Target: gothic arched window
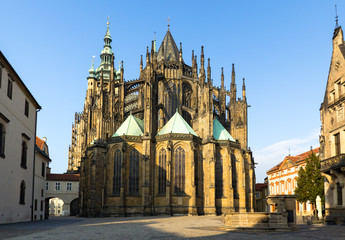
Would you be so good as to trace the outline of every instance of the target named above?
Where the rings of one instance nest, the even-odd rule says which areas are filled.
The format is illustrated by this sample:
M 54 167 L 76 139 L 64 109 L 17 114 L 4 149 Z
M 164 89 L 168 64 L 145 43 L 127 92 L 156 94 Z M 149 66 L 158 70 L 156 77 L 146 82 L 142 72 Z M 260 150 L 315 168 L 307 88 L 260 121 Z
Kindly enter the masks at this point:
M 175 114 L 177 106 L 177 89 L 175 83 L 172 81 L 171 81 L 167 84 L 166 89 L 165 102 L 166 114 L 167 120 L 168 120 Z
M 216 198 L 222 198 L 223 194 L 223 159 L 219 149 L 216 153 L 215 171 L 215 176 L 216 194 Z
M 190 108 L 191 108 L 192 90 L 191 86 L 187 83 L 183 83 L 182 88 L 182 104 L 187 107 Z M 187 111 L 183 110 L 182 112 L 182 116 L 189 125 L 192 125 L 191 116 Z
M 232 184 L 234 195 L 234 199 L 239 199 L 238 188 L 237 173 L 236 158 L 234 154 L 231 154 L 231 158 L 232 174 Z
M 158 193 L 163 194 L 167 193 L 166 192 L 166 150 L 162 148 L 159 152 L 159 162 L 158 179 Z
M 114 154 L 114 167 L 113 184 L 113 194 L 117 194 L 116 195 L 120 194 L 121 182 L 121 151 L 118 149 L 117 149 Z
M 22 144 L 21 159 L 21 167 L 26 169 L 27 167 L 27 145 L 25 141 L 23 141 Z
M 182 96 L 183 99 L 182 100 L 184 106 L 191 108 L 192 91 L 192 90 L 191 86 L 187 83 L 183 83 L 182 88 L 183 89 L 182 92 L 183 95 Z
M 129 193 L 131 194 L 135 194 L 139 193 L 139 153 L 136 149 L 132 149 L 130 152 L 130 159 L 129 178 Z
M 0 124 L 0 157 L 5 157 L 4 153 L 5 155 L 5 127 L 1 122 Z
M 25 193 L 26 185 L 24 180 L 21 181 L 20 190 L 20 197 L 19 204 L 25 204 Z
M 185 152 L 183 148 L 179 147 L 175 150 L 174 156 L 175 158 L 175 193 L 180 194 L 184 193 L 185 189 Z

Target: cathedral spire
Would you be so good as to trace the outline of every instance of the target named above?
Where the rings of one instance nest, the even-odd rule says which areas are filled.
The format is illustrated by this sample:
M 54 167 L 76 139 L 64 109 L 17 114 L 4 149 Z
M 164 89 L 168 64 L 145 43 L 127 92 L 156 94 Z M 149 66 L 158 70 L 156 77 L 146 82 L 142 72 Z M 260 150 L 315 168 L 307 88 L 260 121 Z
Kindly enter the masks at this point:
M 201 64 L 200 71 L 200 75 L 203 76 L 205 75 L 204 62 L 204 48 L 205 47 L 201 46 L 201 50 L 200 63 Z
M 179 56 L 179 61 L 182 62 L 182 44 L 180 41 L 180 45 Z
M 109 74 L 111 66 L 111 61 L 113 53 L 111 45 L 112 40 L 109 29 L 109 18 L 108 16 L 106 35 L 105 33 L 104 40 L 104 46 L 100 56 L 101 60 L 101 62 L 100 67 L 105 70 L 105 76 L 106 74 L 109 78 L 110 77 Z
M 208 58 L 208 62 L 207 73 L 207 81 L 209 85 L 211 82 L 211 71 L 210 62 L 210 58 Z
M 224 89 L 224 79 L 223 66 L 221 69 L 221 88 Z
M 234 62 L 232 65 L 232 74 L 231 79 L 230 92 L 230 96 L 231 100 L 237 101 L 236 100 L 236 94 L 237 90 L 236 89 L 235 77 L 235 73 Z
M 245 82 L 245 78 L 243 78 L 242 94 L 242 99 L 245 100 L 246 100 L 246 91 Z
M 143 55 L 141 55 L 140 64 L 140 72 L 142 72 L 143 68 Z
M 336 28 L 340 27 L 338 25 L 338 20 L 337 9 L 337 5 L 335 5 L 335 10 L 336 16 L 335 17 L 336 21 L 335 19 L 336 23 L 335 28 Z
M 156 32 L 154 32 L 154 52 L 157 53 L 156 44 Z
M 146 59 L 146 64 L 147 66 L 150 62 L 150 56 L 149 52 L 149 48 L 147 45 Z
M 94 59 L 92 59 L 92 60 L 92 65 L 90 70 L 89 71 L 89 77 L 95 77 L 94 61 Z

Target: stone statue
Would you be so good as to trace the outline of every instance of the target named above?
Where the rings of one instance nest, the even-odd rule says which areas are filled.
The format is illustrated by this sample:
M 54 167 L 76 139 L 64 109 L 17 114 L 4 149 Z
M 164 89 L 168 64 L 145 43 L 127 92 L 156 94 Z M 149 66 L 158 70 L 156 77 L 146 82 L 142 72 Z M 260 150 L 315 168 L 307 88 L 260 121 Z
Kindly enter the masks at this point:
M 320 196 L 318 195 L 316 198 L 316 207 L 318 214 L 317 212 L 318 219 L 322 219 L 322 205 Z

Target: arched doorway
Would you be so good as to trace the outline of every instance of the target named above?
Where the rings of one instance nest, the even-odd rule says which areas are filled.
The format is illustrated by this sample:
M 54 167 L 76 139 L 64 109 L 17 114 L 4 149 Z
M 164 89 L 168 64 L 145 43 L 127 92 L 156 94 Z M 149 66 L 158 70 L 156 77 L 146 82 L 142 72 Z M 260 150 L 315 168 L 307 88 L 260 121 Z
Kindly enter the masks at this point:
M 79 214 L 79 198 L 77 198 L 73 200 L 70 204 L 70 216 L 75 216 Z
M 49 201 L 49 216 L 65 216 L 66 214 L 66 210 L 64 209 L 64 205 L 65 205 L 63 200 L 59 198 L 55 197 L 56 198 L 50 198 Z

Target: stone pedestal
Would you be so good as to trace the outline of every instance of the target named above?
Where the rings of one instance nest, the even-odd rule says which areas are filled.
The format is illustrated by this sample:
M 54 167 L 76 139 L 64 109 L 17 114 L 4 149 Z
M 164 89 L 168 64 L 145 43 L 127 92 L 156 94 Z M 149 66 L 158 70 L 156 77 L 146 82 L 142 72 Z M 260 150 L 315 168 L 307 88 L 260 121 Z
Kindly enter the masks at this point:
M 296 223 L 296 195 L 271 195 L 267 197 L 267 203 L 270 205 L 275 206 L 274 211 L 274 212 L 281 213 L 284 218 L 285 216 L 289 227 L 295 227 Z

